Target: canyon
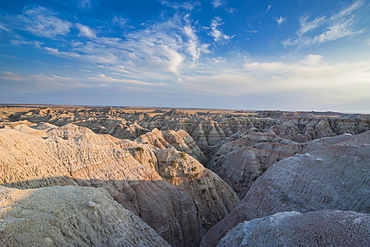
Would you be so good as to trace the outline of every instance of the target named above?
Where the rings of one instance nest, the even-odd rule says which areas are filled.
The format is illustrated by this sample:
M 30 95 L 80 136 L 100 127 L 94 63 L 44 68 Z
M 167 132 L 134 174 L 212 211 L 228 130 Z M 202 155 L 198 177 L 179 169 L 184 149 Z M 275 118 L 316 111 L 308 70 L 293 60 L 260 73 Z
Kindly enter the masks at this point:
M 275 244 L 293 246 L 300 242 L 305 246 L 334 244 L 333 245 L 369 246 L 370 180 L 370 115 L 326 112 L 240 111 L 190 109 L 66 106 L 7 106 L 0 108 L 0 246 L 18 245 L 57 246 L 77 245 L 84 246 L 263 246 Z M 280 229 L 285 237 L 280 237 Z

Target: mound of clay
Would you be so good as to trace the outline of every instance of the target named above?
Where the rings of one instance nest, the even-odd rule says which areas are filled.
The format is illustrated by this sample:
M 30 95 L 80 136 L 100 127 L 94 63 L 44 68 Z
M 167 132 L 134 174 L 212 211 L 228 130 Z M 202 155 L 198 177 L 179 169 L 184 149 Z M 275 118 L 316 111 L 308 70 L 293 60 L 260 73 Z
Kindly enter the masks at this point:
M 25 190 L 12 189 L 0 186 L 0 246 L 123 246 L 169 246 L 157 233 L 139 218 L 113 200 L 105 190 L 87 187 L 69 186 L 59 186 Z
M 329 209 L 370 213 L 370 199 L 369 195 L 370 187 L 370 132 L 366 132 L 352 138 L 348 141 L 339 143 L 316 151 L 287 158 L 271 166 L 253 185 L 240 204 L 226 217 L 209 231 L 205 236 L 202 243 L 203 246 L 214 246 L 234 226 L 241 222 L 273 214 L 277 212 L 292 211 L 305 212 Z
M 370 215 L 355 212 L 345 211 L 322 210 L 322 211 L 311 212 L 303 214 L 296 212 L 283 212 L 241 223 L 228 232 L 225 237 L 221 240 L 217 246 L 222 247 L 228 247 L 251 246 L 257 247 L 268 246 L 370 246 Z

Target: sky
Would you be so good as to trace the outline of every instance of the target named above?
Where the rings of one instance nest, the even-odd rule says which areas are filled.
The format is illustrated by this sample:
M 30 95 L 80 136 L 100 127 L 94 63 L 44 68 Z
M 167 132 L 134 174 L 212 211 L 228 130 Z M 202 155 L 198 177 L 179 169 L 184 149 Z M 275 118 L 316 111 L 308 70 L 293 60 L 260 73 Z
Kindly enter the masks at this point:
M 331 111 L 362 113 L 370 113 L 370 0 L 364 0 L 295 0 L 195 0 L 191 1 L 157 0 L 114 1 L 110 0 L 0 0 L 0 103 L 19 104 L 58 104 L 81 105 L 131 106 L 238 109 L 250 110 Z

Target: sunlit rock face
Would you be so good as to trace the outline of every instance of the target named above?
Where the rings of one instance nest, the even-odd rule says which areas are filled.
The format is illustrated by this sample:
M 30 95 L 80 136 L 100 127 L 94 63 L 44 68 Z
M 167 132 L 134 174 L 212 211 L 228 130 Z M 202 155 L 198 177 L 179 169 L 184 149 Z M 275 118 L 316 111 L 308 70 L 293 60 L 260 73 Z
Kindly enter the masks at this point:
M 239 205 L 227 216 L 207 233 L 202 242 L 202 246 L 214 246 L 228 231 L 239 223 L 253 219 L 271 215 L 277 212 L 292 211 L 305 212 L 329 209 L 370 213 L 370 199 L 369 195 L 370 187 L 370 132 L 366 132 L 359 135 L 348 137 L 348 135 L 340 138 L 334 137 L 331 141 L 325 140 L 325 142 L 333 144 L 323 148 L 318 142 L 308 144 L 311 152 L 298 155 L 284 159 L 270 167 L 253 185 Z M 321 148 L 314 150 L 315 145 Z
M 137 142 L 145 144 L 149 144 L 160 149 L 173 148 L 179 151 L 184 152 L 192 156 L 201 162 L 206 160 L 206 157 L 202 151 L 191 136 L 187 132 L 183 130 L 176 131 L 172 130 L 167 130 L 161 131 L 157 129 L 153 129 L 152 131 L 147 133 L 140 136 L 136 139 Z
M 105 188 L 114 199 L 140 217 L 154 229 L 168 242 L 173 245 L 184 246 L 194 246 L 198 244 L 203 233 L 201 224 L 196 207 L 190 195 L 162 179 L 155 169 L 156 157 L 149 147 L 138 143 L 117 139 L 109 135 L 98 135 L 86 128 L 70 124 L 57 128 L 53 128 L 46 131 L 47 137 L 34 136 L 14 129 L 6 129 L 0 130 L 1 158 L 0 162 L 1 172 L 1 184 L 8 186 L 20 188 L 35 188 L 59 185 L 74 185 L 100 187 Z M 147 161 L 140 163 L 130 152 L 137 152 L 141 159 Z
M 59 127 L 51 125 L 34 124 L 26 125 L 13 125 L 13 129 L 0 129 L 0 150 L 1 184 L 12 187 L 21 188 L 35 188 L 60 185 L 72 185 L 101 187 L 105 188 L 116 201 L 140 217 L 168 242 L 173 245 L 180 246 L 197 246 L 206 230 L 213 226 L 230 212 L 240 202 L 234 191 L 221 179 L 211 171 L 207 169 L 196 159 L 184 152 L 177 151 L 175 147 L 161 149 L 155 146 L 134 141 L 117 139 L 109 135 L 99 135 L 87 128 L 70 124 Z M 191 151 L 189 145 L 195 150 L 201 152 L 189 135 L 184 131 L 174 132 L 164 131 L 167 139 L 176 147 Z

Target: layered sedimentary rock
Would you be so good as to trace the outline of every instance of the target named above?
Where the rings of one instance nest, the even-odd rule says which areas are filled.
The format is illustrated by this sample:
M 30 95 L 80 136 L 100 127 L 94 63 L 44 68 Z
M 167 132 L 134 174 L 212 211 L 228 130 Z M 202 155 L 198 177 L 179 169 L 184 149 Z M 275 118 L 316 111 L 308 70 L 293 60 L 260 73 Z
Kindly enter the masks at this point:
M 169 111 L 164 113 L 165 116 L 190 116 L 190 114 L 184 111 L 182 111 L 178 109 L 175 108 Z
M 26 113 L 13 114 L 8 118 L 12 121 L 19 120 L 28 120 L 31 122 L 48 122 L 60 126 L 70 123 L 87 127 L 93 130 L 97 133 L 110 134 L 118 138 L 127 138 L 132 140 L 147 132 L 156 128 L 160 130 L 185 130 L 191 135 L 198 145 L 203 151 L 208 151 L 209 147 L 214 145 L 232 135 L 244 132 L 251 128 L 256 128 L 261 132 L 268 129 L 272 130 L 275 134 L 283 138 L 302 143 L 319 138 L 333 136 L 347 133 L 354 134 L 358 134 L 370 129 L 370 117 L 367 115 L 348 115 L 337 113 L 302 113 L 271 111 L 267 112 L 262 112 L 255 116 L 235 116 L 228 114 L 214 114 L 192 115 L 178 109 L 174 109 L 162 115 L 158 115 L 153 117 L 139 112 L 133 113 L 127 113 L 123 109 L 107 108 L 101 108 L 60 110 L 49 108 L 32 110 Z
M 222 247 L 254 246 L 256 247 L 271 246 L 370 246 L 370 215 L 356 212 L 344 211 L 323 210 L 321 211 L 310 212 L 303 214 L 296 212 L 281 212 L 268 216 L 247 221 L 240 223 L 226 234 L 224 238 L 219 242 L 217 246 Z
M 287 158 L 271 166 L 253 185 L 239 205 L 226 217 L 208 232 L 202 242 L 202 246 L 214 246 L 233 227 L 241 222 L 270 215 L 278 212 L 291 211 L 306 212 L 324 209 L 348 210 L 366 213 L 370 213 L 370 199 L 369 195 L 370 187 L 370 131 L 350 138 L 351 139 L 315 151 Z
M 205 169 L 199 161 L 184 152 L 177 151 L 175 147 L 161 149 L 151 145 L 128 140 L 123 140 L 115 138 L 110 135 L 98 135 L 84 127 L 68 124 L 61 127 L 57 127 L 50 124 L 28 124 L 23 123 L 19 125 L 12 125 L 13 129 L 6 129 L 0 130 L 0 168 L 0 183 L 11 187 L 22 188 L 35 188 L 60 185 L 73 185 L 102 187 L 108 190 L 109 194 L 123 206 L 139 216 L 162 236 L 170 244 L 178 246 L 197 246 L 206 229 L 210 228 L 225 216 L 235 207 L 239 200 L 234 191 L 212 171 Z M 184 131 L 175 132 L 171 131 L 157 131 L 173 145 L 195 154 L 201 152 L 189 135 Z
M 153 129 L 152 131 L 142 135 L 138 137 L 135 141 L 145 144 L 149 144 L 158 148 L 161 149 L 171 148 L 172 147 L 179 151 L 184 152 L 192 156 L 201 162 L 207 160 L 202 150 L 198 146 L 193 139 L 186 131 L 182 130 L 177 131 L 171 130 L 160 131 L 157 129 Z
M 109 107 L 57 108 L 52 107 L 15 113 L 4 118 L 0 124 L 0 175 L 1 183 L 11 187 L 32 188 L 60 185 L 74 185 L 104 187 L 114 199 L 146 222 L 169 243 L 175 246 L 196 246 L 206 230 L 228 214 L 238 201 L 233 190 L 244 200 L 236 209 L 208 233 L 202 244 L 213 246 L 233 226 L 241 222 L 283 211 L 298 211 L 302 213 L 327 208 L 368 212 L 364 200 L 370 182 L 359 174 L 368 175 L 368 168 L 363 164 L 369 161 L 368 154 L 369 137 L 365 134 L 354 136 L 370 129 L 370 117 L 366 115 L 353 115 L 334 113 L 302 113 L 271 111 L 261 112 L 257 115 L 243 116 L 205 113 L 191 114 L 176 109 L 154 116 L 141 112 L 127 112 L 123 109 Z M 210 170 L 218 172 L 218 176 Z M 230 188 L 222 179 L 229 183 Z
M 183 152 L 180 152 L 174 149 L 164 149 L 162 150 L 155 151 L 158 159 L 158 173 L 170 183 L 187 192 L 192 197 L 199 212 L 202 222 L 202 224 L 207 230 L 226 216 L 239 202 L 239 200 L 236 194 L 229 185 L 222 180 L 218 175 L 207 169 L 197 160 Z
M 72 186 L 57 186 L 35 189 L 17 189 L 0 186 L 0 246 L 123 246 L 171 246 L 162 239 L 153 229 L 132 213 L 121 206 L 110 197 L 106 190 L 88 187 Z
M 46 139 L 11 129 L 0 130 L 1 159 L 0 164 L 1 169 L 0 182 L 8 186 L 20 188 L 34 188 L 59 185 L 75 185 L 101 187 L 106 188 L 112 197 L 125 207 L 138 215 L 172 245 L 181 246 L 195 246 L 199 243 L 202 233 L 200 220 L 197 215 L 197 210 L 190 195 L 165 181 L 159 175 L 155 169 L 155 161 L 141 163 L 131 155 L 130 151 L 123 149 L 127 142 L 107 135 L 96 135 L 89 129 L 68 124 L 62 127 L 52 129 L 46 132 L 50 136 Z M 154 157 L 147 149 L 146 160 Z M 137 144 L 133 151 L 140 152 L 135 150 L 141 144 Z
M 296 142 L 281 138 L 271 131 L 263 132 L 265 133 L 259 132 L 256 128 L 252 128 L 247 131 L 236 136 L 234 141 L 230 138 L 223 143 L 214 153 L 208 167 L 214 171 L 236 191 L 240 198 L 243 198 L 256 179 L 260 176 L 273 164 L 283 159 L 294 155 L 300 152 L 303 146 Z

